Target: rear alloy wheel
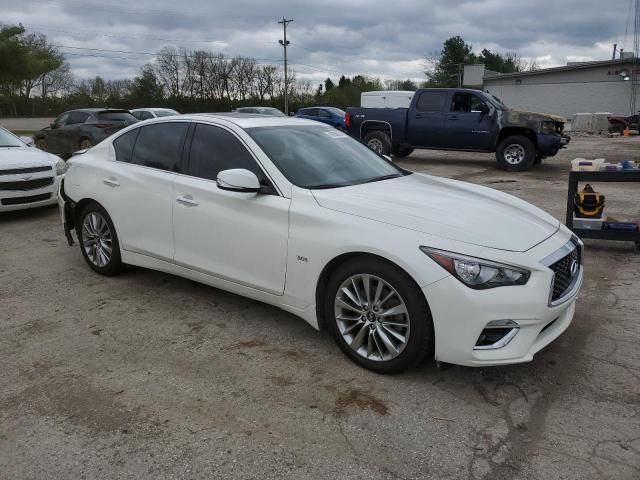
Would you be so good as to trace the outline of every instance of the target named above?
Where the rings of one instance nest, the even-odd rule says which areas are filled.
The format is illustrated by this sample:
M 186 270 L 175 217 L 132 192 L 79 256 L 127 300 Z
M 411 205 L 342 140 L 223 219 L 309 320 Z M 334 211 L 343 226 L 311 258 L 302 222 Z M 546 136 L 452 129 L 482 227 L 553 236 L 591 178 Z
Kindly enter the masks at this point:
M 93 143 L 90 139 L 86 138 L 82 138 L 79 145 L 80 150 L 85 150 L 89 149 L 93 147 Z
M 536 153 L 536 147 L 532 140 L 523 135 L 514 135 L 506 138 L 499 144 L 496 153 L 496 157 L 499 168 L 508 171 L 524 171 L 530 169 L 535 160 Z
M 79 224 L 80 229 L 77 233 L 81 249 L 85 260 L 92 269 L 101 274 L 106 275 L 114 275 L 123 270 L 124 266 L 121 260 L 119 245 L 117 235 L 112 222 L 104 208 L 95 203 L 90 203 L 82 212 Z
M 35 142 L 35 146 L 39 149 L 46 152 L 48 151 L 48 146 L 46 140 L 43 138 L 37 138 Z
M 363 140 L 364 144 L 377 153 L 381 155 L 390 155 L 392 148 L 391 140 L 388 134 L 382 131 L 372 131 L 365 136 Z
M 381 373 L 392 373 L 401 371 L 421 361 L 433 348 L 433 325 L 424 296 L 412 280 L 401 270 L 380 260 L 362 257 L 358 257 L 347 262 L 332 275 L 328 285 L 325 306 L 334 335 L 339 346 L 354 362 L 363 367 Z

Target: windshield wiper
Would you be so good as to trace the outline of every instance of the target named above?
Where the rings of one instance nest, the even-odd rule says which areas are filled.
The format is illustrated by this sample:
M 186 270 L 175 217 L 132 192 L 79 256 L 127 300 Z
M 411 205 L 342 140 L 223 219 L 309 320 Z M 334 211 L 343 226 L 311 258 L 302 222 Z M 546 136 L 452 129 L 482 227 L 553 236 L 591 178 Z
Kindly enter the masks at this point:
M 389 179 L 396 178 L 403 176 L 402 174 L 398 173 L 393 173 L 395 174 L 391 174 L 383 176 L 373 178 L 362 183 L 370 183 Z
M 346 183 L 329 183 L 325 184 L 321 184 L 305 187 L 311 190 L 316 189 L 326 189 L 343 187 L 352 185 L 354 184 Z

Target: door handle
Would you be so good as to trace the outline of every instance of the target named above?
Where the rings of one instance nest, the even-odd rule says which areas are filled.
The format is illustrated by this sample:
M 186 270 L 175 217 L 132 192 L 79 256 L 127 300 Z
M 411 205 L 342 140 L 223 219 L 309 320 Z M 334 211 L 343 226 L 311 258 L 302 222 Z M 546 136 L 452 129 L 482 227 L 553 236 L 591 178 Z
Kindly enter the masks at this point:
M 419 119 L 423 118 L 422 114 L 416 113 L 414 117 L 414 118 Z
M 182 195 L 177 197 L 176 200 L 177 202 L 186 206 L 198 206 L 199 204 L 198 202 L 194 200 L 192 196 L 187 194 L 188 195 Z
M 451 120 L 456 121 L 460 118 L 456 115 L 452 115 L 448 117 L 448 120 Z
M 120 186 L 119 182 L 113 177 L 108 177 L 103 180 L 103 183 L 107 185 L 112 187 L 116 187 Z

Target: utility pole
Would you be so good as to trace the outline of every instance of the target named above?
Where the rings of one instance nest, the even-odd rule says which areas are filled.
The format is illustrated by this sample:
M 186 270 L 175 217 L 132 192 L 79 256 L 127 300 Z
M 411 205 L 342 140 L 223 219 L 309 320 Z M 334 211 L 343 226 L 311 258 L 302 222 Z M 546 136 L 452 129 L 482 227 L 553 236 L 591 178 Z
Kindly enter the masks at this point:
M 291 19 L 287 20 L 283 15 L 282 21 L 277 22 L 283 25 L 283 29 L 284 39 L 279 40 L 280 45 L 284 46 L 284 105 L 285 115 L 289 115 L 288 108 L 288 75 L 287 52 L 287 47 L 290 43 L 287 39 L 287 24 L 294 21 Z

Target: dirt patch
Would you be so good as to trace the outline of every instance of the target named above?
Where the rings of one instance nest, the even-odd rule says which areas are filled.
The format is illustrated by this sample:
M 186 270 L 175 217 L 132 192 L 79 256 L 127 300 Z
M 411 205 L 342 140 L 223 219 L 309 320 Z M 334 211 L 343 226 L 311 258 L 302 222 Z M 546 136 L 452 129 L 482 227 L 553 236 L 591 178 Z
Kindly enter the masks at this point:
M 230 351 L 241 350 L 260 347 L 268 345 L 264 341 L 258 340 L 248 340 L 250 341 L 239 342 L 227 346 L 222 348 L 223 351 Z
M 96 433 L 134 433 L 146 435 L 157 433 L 159 422 L 154 421 L 151 417 L 142 413 L 138 407 L 131 408 L 113 398 L 123 391 L 100 390 L 83 377 L 75 376 L 55 379 L 26 388 L 0 405 L 0 412 L 15 410 L 19 411 L 22 415 L 30 413 L 42 416 L 68 421 L 76 425 L 84 427 Z
M 290 378 L 282 376 L 272 376 L 268 377 L 274 385 L 281 387 L 290 386 L 296 384 Z
M 388 414 L 388 407 L 384 402 L 370 393 L 359 389 L 351 389 L 345 392 L 339 393 L 335 401 L 335 412 L 339 415 L 345 415 L 347 411 L 352 409 L 365 410 L 370 410 L 380 416 L 384 416 Z

